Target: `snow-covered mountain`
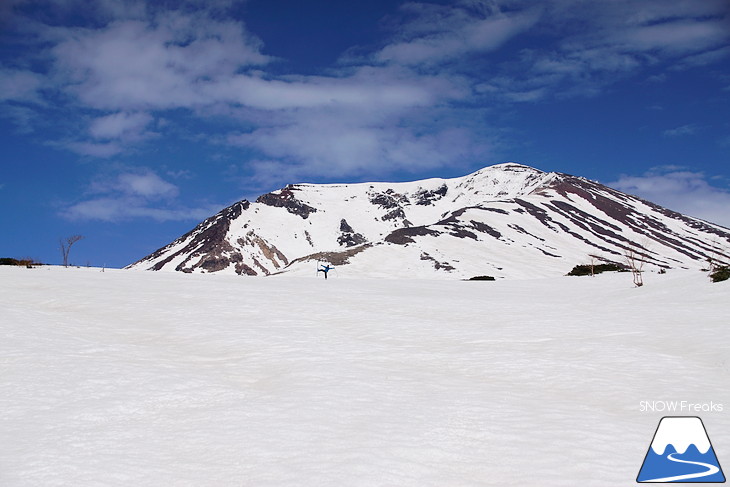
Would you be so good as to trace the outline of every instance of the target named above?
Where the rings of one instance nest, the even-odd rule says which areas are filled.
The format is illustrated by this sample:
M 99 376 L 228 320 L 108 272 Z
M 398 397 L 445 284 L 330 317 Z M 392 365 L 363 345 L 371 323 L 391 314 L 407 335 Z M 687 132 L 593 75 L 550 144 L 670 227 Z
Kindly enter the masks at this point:
M 336 276 L 468 278 L 479 275 L 515 278 L 563 275 L 575 265 L 593 262 L 623 262 L 628 248 L 646 257 L 645 270 L 706 267 L 709 259 L 730 262 L 730 229 L 686 216 L 583 178 L 560 173 L 548 173 L 513 162 L 487 167 L 469 175 L 451 179 L 430 179 L 405 183 L 295 184 L 261 196 L 255 202 L 239 201 L 211 217 L 171 243 L 128 267 L 137 269 L 235 273 L 254 277 L 282 273 L 314 275 L 319 261 L 334 264 Z

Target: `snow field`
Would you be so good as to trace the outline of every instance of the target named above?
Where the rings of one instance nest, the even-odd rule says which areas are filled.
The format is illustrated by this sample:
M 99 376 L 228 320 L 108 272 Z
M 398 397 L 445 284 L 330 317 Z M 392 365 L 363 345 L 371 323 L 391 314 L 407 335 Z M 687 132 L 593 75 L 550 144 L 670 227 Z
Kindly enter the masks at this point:
M 630 274 L 517 281 L 475 282 L 424 280 L 370 280 L 280 276 L 261 279 L 233 276 L 64 268 L 0 269 L 0 330 L 0 485 L 7 486 L 351 486 L 626 485 L 633 483 L 662 413 L 639 412 L 642 399 L 724 403 L 725 411 L 701 414 L 722 465 L 730 455 L 730 406 L 728 350 L 729 283 L 714 284 L 697 270 L 646 275 L 644 288 L 632 288 Z

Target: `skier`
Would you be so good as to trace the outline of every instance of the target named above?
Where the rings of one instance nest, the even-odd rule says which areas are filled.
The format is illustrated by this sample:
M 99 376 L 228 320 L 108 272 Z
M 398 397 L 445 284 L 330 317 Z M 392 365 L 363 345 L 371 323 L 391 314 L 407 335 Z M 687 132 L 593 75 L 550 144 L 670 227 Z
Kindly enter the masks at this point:
M 325 279 L 327 279 L 328 273 L 331 269 L 334 269 L 334 267 L 330 266 L 328 264 L 326 265 L 322 265 L 317 271 L 318 273 L 323 271 Z

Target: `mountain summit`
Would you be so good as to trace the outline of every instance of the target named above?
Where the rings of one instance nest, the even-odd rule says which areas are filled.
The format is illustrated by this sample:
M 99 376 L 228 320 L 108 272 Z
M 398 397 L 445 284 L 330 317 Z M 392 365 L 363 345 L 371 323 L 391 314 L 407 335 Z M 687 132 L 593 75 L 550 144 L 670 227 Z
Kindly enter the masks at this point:
M 336 265 L 338 276 L 467 278 L 479 275 L 515 278 L 563 275 L 576 265 L 593 261 L 622 263 L 628 249 L 645 256 L 646 269 L 702 268 L 709 259 L 730 260 L 730 229 L 681 214 L 580 177 L 559 173 L 547 173 L 521 164 L 507 163 L 487 167 L 467 176 L 450 179 L 430 179 L 404 183 L 294 184 L 258 197 L 255 202 L 240 201 L 209 218 L 173 242 L 127 268 L 189 272 L 222 272 L 256 276 L 284 273 L 313 275 L 319 261 Z

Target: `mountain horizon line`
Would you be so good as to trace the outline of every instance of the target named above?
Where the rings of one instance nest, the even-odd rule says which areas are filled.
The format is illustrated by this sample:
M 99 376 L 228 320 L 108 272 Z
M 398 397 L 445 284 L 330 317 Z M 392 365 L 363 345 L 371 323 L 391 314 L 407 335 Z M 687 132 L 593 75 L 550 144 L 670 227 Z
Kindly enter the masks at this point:
M 191 272 L 231 272 L 242 275 L 303 274 L 302 263 L 324 261 L 349 268 L 348 275 L 371 277 L 409 277 L 463 278 L 483 274 L 513 278 L 565 274 L 568 259 L 574 266 L 588 259 L 603 262 L 620 262 L 630 250 L 642 255 L 646 264 L 655 269 L 703 267 L 709 261 L 730 261 L 730 229 L 698 218 L 688 216 L 582 177 L 558 172 L 546 172 L 521 163 L 507 162 L 485 167 L 467 175 L 453 178 L 431 178 L 407 182 L 295 183 L 257 197 L 255 201 L 240 200 L 200 223 L 193 230 L 126 268 Z M 390 266 L 391 272 L 375 269 L 382 265 Z

